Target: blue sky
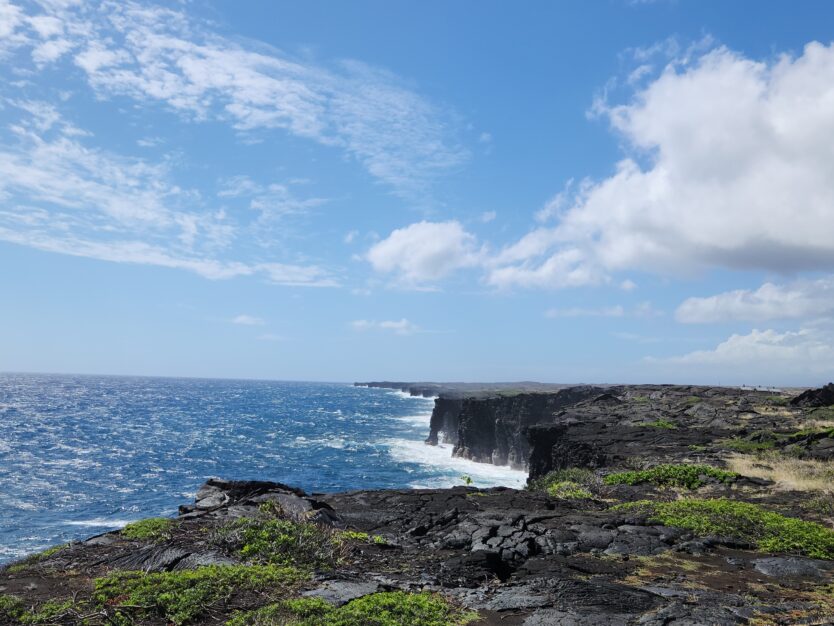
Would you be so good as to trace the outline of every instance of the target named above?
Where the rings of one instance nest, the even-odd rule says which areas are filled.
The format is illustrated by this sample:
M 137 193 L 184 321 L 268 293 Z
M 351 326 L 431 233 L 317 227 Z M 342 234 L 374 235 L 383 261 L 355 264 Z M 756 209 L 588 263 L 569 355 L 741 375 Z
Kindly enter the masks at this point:
M 834 378 L 834 6 L 827 2 L 755 3 L 601 0 L 597 2 L 173 2 L 0 2 L 0 370 L 352 381 L 366 379 L 588 382 L 674 382 L 811 386 Z

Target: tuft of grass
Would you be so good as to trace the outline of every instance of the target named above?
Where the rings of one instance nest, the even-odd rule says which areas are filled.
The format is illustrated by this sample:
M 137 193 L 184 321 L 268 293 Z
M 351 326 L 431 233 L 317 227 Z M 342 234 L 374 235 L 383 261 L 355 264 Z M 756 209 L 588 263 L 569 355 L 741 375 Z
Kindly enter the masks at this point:
M 600 485 L 600 479 L 592 470 L 576 467 L 552 471 L 545 475 L 530 481 L 527 486 L 527 490 L 550 493 L 551 488 L 555 485 L 562 483 L 571 483 L 579 486 L 587 490 L 592 491 Z
M 357 599 L 337 608 L 320 599 L 308 598 L 288 600 L 267 606 L 257 610 L 239 614 L 227 622 L 227 626 L 276 626 L 280 625 L 313 626 L 462 626 L 479 618 L 477 613 L 461 610 L 439 595 L 426 592 L 412 593 L 395 591 L 374 593 Z
M 673 422 L 664 418 L 660 418 L 660 419 L 650 422 L 643 423 L 638 425 L 642 427 L 646 427 L 662 429 L 677 429 L 677 425 Z
M 296 568 L 271 565 L 257 566 L 206 566 L 191 570 L 154 573 L 134 571 L 117 572 L 95 580 L 93 599 L 100 606 L 114 609 L 119 619 L 124 621 L 133 617 L 163 619 L 177 626 L 187 624 L 210 611 L 212 607 L 227 601 L 236 593 L 249 591 L 270 592 L 287 589 L 306 579 L 307 575 Z
M 767 431 L 763 431 L 745 438 L 738 437 L 722 440 L 718 443 L 724 448 L 742 453 L 750 453 L 773 449 L 776 445 L 777 441 L 777 437 L 771 432 Z
M 121 535 L 127 539 L 136 540 L 148 540 L 156 542 L 166 540 L 170 538 L 175 524 L 174 520 L 167 518 L 150 518 L 127 524 L 121 531 Z
M 638 404 L 645 404 L 650 402 L 650 398 L 648 396 L 642 395 L 636 395 L 631 398 L 631 401 Z
M 590 499 L 594 497 L 591 492 L 575 482 L 569 481 L 563 481 L 550 484 L 547 488 L 547 492 L 549 496 L 560 499 Z
M 688 446 L 688 450 L 695 452 L 702 452 L 707 450 L 708 446 L 707 445 L 697 444 L 692 444 Z
M 785 396 L 777 395 L 773 395 L 765 398 L 764 400 L 768 403 L 773 406 L 783 407 L 788 406 L 790 402 L 790 398 Z
M 752 455 L 746 454 L 737 454 L 730 456 L 727 460 L 728 468 L 742 475 L 770 480 L 774 481 L 778 489 L 805 491 L 814 491 L 825 492 L 831 490 L 834 483 L 834 466 L 829 462 L 810 459 L 802 459 L 781 454 L 774 451 Z
M 646 500 L 613 506 L 614 510 L 635 510 L 645 512 L 652 522 L 690 530 L 700 536 L 713 535 L 733 537 L 757 545 L 760 550 L 768 552 L 781 552 L 799 554 L 815 558 L 834 559 L 834 531 L 820 524 L 784 516 L 755 504 L 721 498 L 717 499 L 683 499 L 670 502 L 659 502 Z
M 683 404 L 691 407 L 701 402 L 702 400 L 703 399 L 697 396 L 689 396 L 683 400 Z
M 644 470 L 620 472 L 607 475 L 602 481 L 607 485 L 632 485 L 647 483 L 663 486 L 681 487 L 689 489 L 696 489 L 706 484 L 706 479 L 712 478 L 722 482 L 730 482 L 739 476 L 735 472 L 723 470 L 706 465 L 690 464 L 665 464 Z

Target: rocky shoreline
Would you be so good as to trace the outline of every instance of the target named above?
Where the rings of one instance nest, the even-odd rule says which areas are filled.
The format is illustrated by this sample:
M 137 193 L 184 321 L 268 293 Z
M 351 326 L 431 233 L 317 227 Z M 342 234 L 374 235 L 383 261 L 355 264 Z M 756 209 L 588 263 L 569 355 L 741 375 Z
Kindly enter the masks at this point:
M 833 624 L 834 608 L 834 385 L 801 393 L 690 386 L 563 386 L 534 390 L 495 386 L 461 389 L 435 384 L 365 383 L 436 398 L 428 443 L 452 442 L 456 456 L 530 470 L 527 490 L 470 486 L 431 490 L 386 490 L 310 494 L 279 483 L 210 479 L 175 520 L 152 520 L 39 554 L 0 570 L 0 624 L 229 624 L 233 626 L 381 624 L 583 625 L 600 624 Z

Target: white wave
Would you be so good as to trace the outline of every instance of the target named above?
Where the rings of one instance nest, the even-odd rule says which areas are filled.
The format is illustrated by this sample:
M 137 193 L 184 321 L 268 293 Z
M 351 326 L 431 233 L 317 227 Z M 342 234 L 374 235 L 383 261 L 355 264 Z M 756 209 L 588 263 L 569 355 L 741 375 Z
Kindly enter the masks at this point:
M 397 389 L 390 389 L 385 391 L 390 394 L 404 399 L 429 401 L 433 402 L 436 396 L 426 397 L 418 395 L 411 395 L 410 393 Z
M 432 413 L 428 412 L 429 413 L 401 416 L 395 418 L 395 419 L 412 425 L 416 427 L 429 427 Z
M 99 528 L 123 528 L 134 520 L 115 520 L 98 517 L 87 520 L 69 521 L 62 522 L 66 525 L 71 526 Z
M 508 467 L 476 462 L 452 456 L 453 445 L 443 444 L 431 446 L 419 441 L 403 439 L 391 439 L 384 442 L 388 447 L 388 451 L 392 458 L 401 463 L 417 463 L 440 474 L 409 486 L 416 488 L 433 488 L 463 485 L 462 475 L 472 477 L 473 485 L 477 487 L 503 486 L 521 488 L 526 484 L 527 472 Z

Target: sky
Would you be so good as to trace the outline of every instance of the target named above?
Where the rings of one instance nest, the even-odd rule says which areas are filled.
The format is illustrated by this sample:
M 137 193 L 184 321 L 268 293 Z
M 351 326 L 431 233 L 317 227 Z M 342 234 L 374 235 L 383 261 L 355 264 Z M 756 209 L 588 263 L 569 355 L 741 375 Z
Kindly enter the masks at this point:
M 834 4 L 826 1 L 728 2 L 716 0 L 476 1 L 100 2 L 0 0 L 0 371 L 50 372 L 341 381 L 380 380 L 513 381 L 811 386 L 834 380 Z

